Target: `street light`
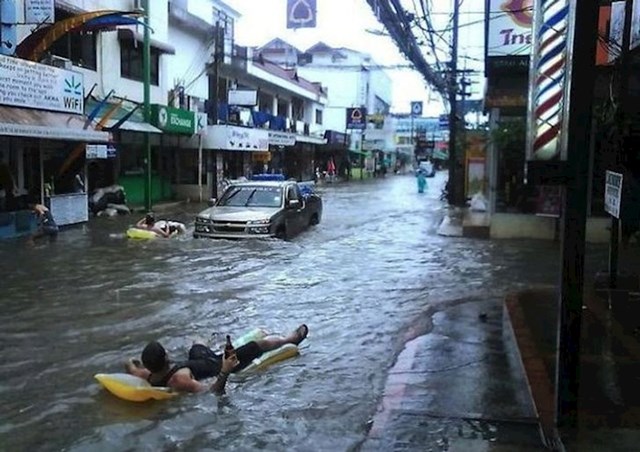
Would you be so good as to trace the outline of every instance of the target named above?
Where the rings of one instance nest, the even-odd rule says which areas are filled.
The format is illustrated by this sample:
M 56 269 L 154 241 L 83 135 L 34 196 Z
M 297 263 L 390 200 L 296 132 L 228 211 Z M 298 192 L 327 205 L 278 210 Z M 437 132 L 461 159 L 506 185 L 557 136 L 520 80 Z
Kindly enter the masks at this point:
M 142 5 L 144 12 L 143 58 L 143 103 L 144 121 L 148 124 L 150 121 L 150 37 L 149 18 L 150 12 L 149 10 L 150 0 L 143 0 Z M 145 172 L 145 188 L 144 192 L 145 202 L 145 208 L 147 212 L 152 210 L 152 170 L 150 138 L 149 132 L 144 132 L 144 144 L 146 165 Z

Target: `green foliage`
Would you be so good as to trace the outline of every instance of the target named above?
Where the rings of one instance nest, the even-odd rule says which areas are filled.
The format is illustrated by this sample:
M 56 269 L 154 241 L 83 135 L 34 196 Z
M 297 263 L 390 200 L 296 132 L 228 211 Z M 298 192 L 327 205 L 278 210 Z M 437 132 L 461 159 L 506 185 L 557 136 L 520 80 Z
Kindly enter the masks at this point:
M 491 131 L 491 139 L 496 146 L 500 149 L 506 150 L 515 148 L 522 149 L 526 142 L 527 130 L 527 123 L 525 117 L 515 119 L 506 121 L 498 121 L 496 128 Z

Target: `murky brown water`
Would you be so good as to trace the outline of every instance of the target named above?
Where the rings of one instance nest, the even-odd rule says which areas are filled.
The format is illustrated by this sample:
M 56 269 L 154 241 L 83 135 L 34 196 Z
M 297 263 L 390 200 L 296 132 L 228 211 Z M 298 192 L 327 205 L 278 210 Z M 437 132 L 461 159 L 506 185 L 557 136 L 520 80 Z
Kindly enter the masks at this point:
M 438 237 L 434 231 L 442 215 L 439 189 L 444 179 L 439 174 L 428 194 L 418 195 L 413 176 L 391 176 L 384 180 L 324 188 L 325 213 L 321 225 L 291 241 L 238 242 L 193 240 L 189 235 L 173 241 L 129 242 L 121 234 L 135 218 L 96 219 L 86 226 L 63 232 L 56 242 L 40 242 L 30 247 L 21 242 L 0 243 L 1 262 L 0 361 L 0 448 L 6 450 L 348 450 L 363 440 L 384 384 L 385 375 L 400 346 L 400 333 L 435 299 L 457 298 L 470 294 L 502 294 L 507 288 L 557 280 L 556 243 L 496 242 Z M 137 355 L 148 339 L 160 339 L 173 354 L 185 353 L 194 336 L 208 337 L 214 332 L 229 332 L 235 336 L 257 325 L 284 334 L 302 322 L 309 324 L 311 332 L 298 357 L 231 386 L 228 397 L 219 399 L 210 394 L 185 396 L 173 401 L 136 404 L 119 400 L 102 390 L 92 376 L 99 372 L 119 372 L 126 357 Z M 175 213 L 175 218 L 190 221 L 195 207 Z

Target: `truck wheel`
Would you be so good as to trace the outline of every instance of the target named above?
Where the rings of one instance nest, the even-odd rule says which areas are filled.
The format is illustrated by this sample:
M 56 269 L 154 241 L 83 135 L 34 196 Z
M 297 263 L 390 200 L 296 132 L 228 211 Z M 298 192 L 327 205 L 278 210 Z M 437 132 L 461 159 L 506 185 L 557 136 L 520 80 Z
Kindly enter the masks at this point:
M 317 214 L 313 214 L 310 218 L 309 224 L 310 226 L 314 226 L 318 224 L 319 224 L 319 218 Z
M 279 226 L 275 234 L 276 238 L 284 240 L 287 238 L 286 229 L 284 226 Z

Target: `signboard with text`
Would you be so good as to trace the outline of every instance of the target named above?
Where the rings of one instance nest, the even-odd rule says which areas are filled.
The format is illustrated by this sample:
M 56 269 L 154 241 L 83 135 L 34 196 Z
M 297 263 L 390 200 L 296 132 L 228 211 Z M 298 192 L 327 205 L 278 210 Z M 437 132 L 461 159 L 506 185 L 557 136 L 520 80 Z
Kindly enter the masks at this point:
M 116 158 L 116 151 L 115 147 L 111 144 L 86 144 L 86 160 L 101 159 Z
M 179 109 L 157 104 L 151 104 L 151 123 L 163 131 L 163 132 L 176 134 L 193 135 L 196 131 L 196 118 L 194 112 L 187 110 Z
M 527 55 L 531 54 L 531 47 L 533 15 L 533 0 L 490 0 L 487 15 L 487 24 L 486 51 L 488 57 L 496 56 Z
M 84 83 L 83 74 L 8 56 L 0 55 L 0 104 L 19 107 L 48 110 L 80 114 L 84 114 Z
M 623 175 L 619 173 L 606 170 L 605 197 L 605 211 L 607 212 L 616 218 L 620 218 L 620 211 L 622 192 Z
M 366 122 L 367 112 L 366 108 L 346 108 L 346 129 L 366 129 Z
M 41 25 L 44 24 L 53 24 L 55 20 L 54 17 L 54 0 L 25 0 L 24 4 L 25 10 L 25 24 L 32 24 Z
M 230 90 L 228 93 L 228 104 L 236 106 L 243 106 L 252 107 L 257 105 L 257 90 Z
M 295 145 L 296 139 L 295 134 L 291 133 L 276 131 L 268 131 L 269 139 L 269 145 L 280 146 L 291 146 Z

